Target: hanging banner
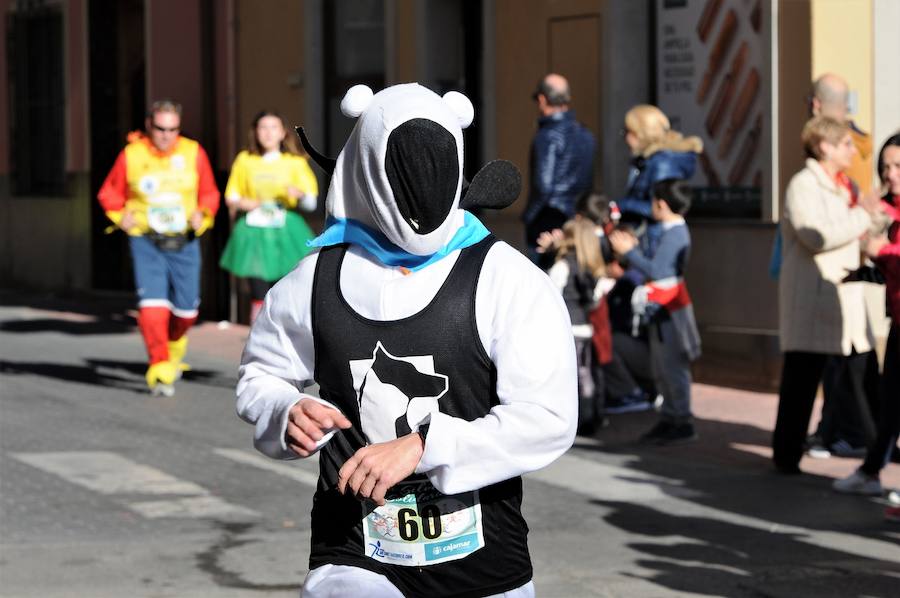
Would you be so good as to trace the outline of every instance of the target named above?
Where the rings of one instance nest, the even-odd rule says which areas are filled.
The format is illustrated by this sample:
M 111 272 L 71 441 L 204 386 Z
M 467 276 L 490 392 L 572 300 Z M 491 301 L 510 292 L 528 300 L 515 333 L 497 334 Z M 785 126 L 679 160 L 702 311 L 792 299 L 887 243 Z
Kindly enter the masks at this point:
M 686 135 L 697 135 L 703 139 L 704 151 L 699 160 L 700 167 L 692 182 L 695 192 L 690 215 L 741 218 L 760 218 L 762 214 L 763 171 L 771 166 L 763 151 L 763 133 L 770 125 L 768 85 L 764 85 L 764 14 L 762 0 L 657 0 L 657 104 L 669 117 L 672 127 Z

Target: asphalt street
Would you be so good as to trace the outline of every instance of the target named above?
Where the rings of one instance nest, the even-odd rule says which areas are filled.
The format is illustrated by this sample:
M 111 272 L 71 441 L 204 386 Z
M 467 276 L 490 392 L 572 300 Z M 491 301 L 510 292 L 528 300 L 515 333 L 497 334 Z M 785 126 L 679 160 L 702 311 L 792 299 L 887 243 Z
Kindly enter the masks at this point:
M 179 383 L 175 398 L 152 397 L 144 388 L 145 355 L 131 315 L 116 301 L 70 301 L 0 292 L 0 597 L 60 598 L 296 596 L 307 570 L 310 510 L 316 475 L 315 461 L 275 462 L 252 448 L 252 427 L 238 420 L 234 411 L 234 388 L 245 327 L 204 323 L 193 332 L 188 358 L 194 369 Z M 665 448 L 637 446 L 634 439 L 654 422 L 652 412 L 618 416 L 595 438 L 578 440 L 575 447 L 550 467 L 525 477 L 525 508 L 538 597 L 606 596 L 900 596 L 900 525 L 882 521 L 883 499 L 840 496 L 829 490 L 832 478 L 851 472 L 856 461 L 841 459 L 802 463 L 806 475 L 785 477 L 770 472 L 767 448 L 775 406 L 774 396 L 696 385 L 694 397 L 700 439 L 692 444 Z M 890 465 L 883 480 L 900 485 L 899 466 Z

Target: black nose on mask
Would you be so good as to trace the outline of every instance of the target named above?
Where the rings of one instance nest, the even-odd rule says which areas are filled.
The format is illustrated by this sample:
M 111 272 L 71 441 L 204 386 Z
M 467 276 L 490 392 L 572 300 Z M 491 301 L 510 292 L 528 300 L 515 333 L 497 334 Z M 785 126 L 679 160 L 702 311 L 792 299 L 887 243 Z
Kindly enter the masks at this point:
M 385 171 L 399 211 L 404 219 L 417 234 L 427 234 L 438 228 L 446 219 L 452 207 L 459 181 L 459 158 L 456 140 L 449 131 L 435 122 L 427 119 L 412 119 L 394 129 L 388 139 L 385 160 Z

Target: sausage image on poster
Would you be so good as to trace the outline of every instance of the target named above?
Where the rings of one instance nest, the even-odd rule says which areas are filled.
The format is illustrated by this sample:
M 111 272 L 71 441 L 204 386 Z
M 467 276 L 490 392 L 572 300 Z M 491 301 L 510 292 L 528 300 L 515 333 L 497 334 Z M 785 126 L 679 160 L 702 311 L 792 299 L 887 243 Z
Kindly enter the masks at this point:
M 757 218 L 761 216 L 762 173 L 769 167 L 764 163 L 763 138 L 770 116 L 767 83 L 764 78 L 763 51 L 767 33 L 765 27 L 766 13 L 761 0 L 658 0 L 657 94 L 659 107 L 668 115 L 673 128 L 687 135 L 699 135 L 704 142 L 704 152 L 700 156 L 700 167 L 692 182 L 695 192 L 692 214 L 701 215 Z

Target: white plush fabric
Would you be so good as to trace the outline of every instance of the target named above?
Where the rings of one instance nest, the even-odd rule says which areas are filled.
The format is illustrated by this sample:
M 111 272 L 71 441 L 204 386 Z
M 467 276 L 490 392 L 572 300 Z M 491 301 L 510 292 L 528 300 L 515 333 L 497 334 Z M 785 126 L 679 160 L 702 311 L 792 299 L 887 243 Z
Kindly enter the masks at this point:
M 447 243 L 456 229 L 454 222 L 460 196 L 463 168 L 463 152 L 462 123 L 470 123 L 474 115 L 470 101 L 457 91 L 446 100 L 424 87 L 412 83 L 390 87 L 367 99 L 366 86 L 354 86 L 343 99 L 342 108 L 349 115 L 355 114 L 364 106 L 357 123 L 338 157 L 326 200 L 326 212 L 337 218 L 351 218 L 384 233 L 391 242 L 407 252 L 422 256 L 432 255 Z M 439 124 L 452 134 L 457 143 L 460 175 L 452 208 L 443 224 L 428 234 L 418 234 L 400 214 L 385 171 L 385 156 L 388 139 L 392 131 L 407 121 L 418 118 L 429 119 Z
M 426 474 L 437 489 L 448 494 L 477 489 L 545 466 L 565 452 L 574 440 L 577 415 L 576 361 L 570 322 L 560 295 L 546 276 L 510 245 L 500 242 L 493 246 L 486 257 L 476 291 L 476 325 L 481 342 L 497 369 L 497 388 L 500 404 L 484 417 L 470 422 L 441 413 L 433 414 L 425 450 L 417 471 Z M 312 283 L 318 254 L 312 254 L 268 293 L 264 307 L 254 325 L 241 362 L 237 409 L 240 417 L 256 426 L 255 446 L 266 455 L 281 459 L 296 458 L 283 443 L 289 409 L 304 396 L 302 388 L 311 384 L 315 360 L 310 309 Z M 341 267 L 341 291 L 352 308 L 366 318 L 385 321 L 407 317 L 425 308 L 442 285 L 459 255 L 458 251 L 423 269 L 404 276 L 400 269 L 382 265 L 362 249 L 354 246 L 348 252 Z

